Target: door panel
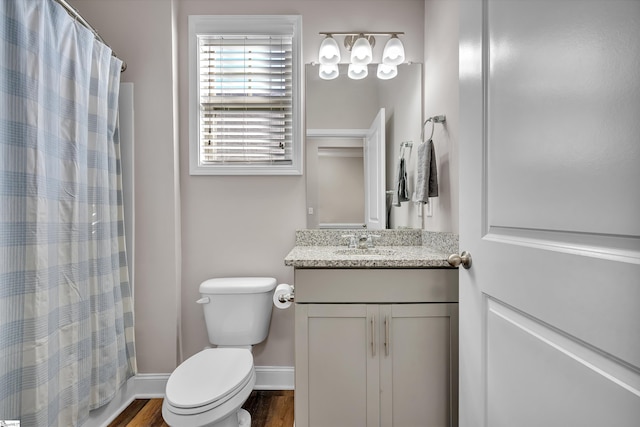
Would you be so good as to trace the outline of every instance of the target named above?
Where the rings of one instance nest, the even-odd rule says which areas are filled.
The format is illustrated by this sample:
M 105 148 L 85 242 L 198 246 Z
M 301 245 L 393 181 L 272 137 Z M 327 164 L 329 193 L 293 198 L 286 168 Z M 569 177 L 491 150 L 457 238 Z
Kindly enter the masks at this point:
M 385 133 L 385 109 L 381 108 L 372 123 L 365 138 L 364 144 L 365 186 L 365 223 L 368 229 L 386 229 L 386 191 L 385 184 L 386 180 L 385 151 L 386 138 Z
M 473 268 L 460 271 L 460 426 L 554 425 L 627 425 L 638 418 L 640 405 L 640 219 L 640 191 L 627 185 L 640 182 L 640 147 L 637 143 L 640 121 L 640 1 L 517 1 L 467 0 L 461 8 L 460 73 L 460 145 L 461 195 L 460 248 L 473 254 Z
M 360 304 L 308 304 L 299 308 L 308 311 L 307 338 L 306 344 L 308 359 L 308 409 L 308 427 L 328 427 L 340 425 L 358 427 L 377 426 L 379 422 L 378 409 L 378 351 L 372 352 L 372 342 L 371 337 L 378 333 L 377 308 Z
M 551 3 L 535 1 L 490 1 L 487 8 L 489 77 L 487 83 L 488 179 L 489 221 L 491 225 L 531 230 L 551 230 L 640 237 L 640 202 L 623 189 L 630 183 L 640 183 L 640 169 L 637 164 L 640 153 L 640 121 L 637 114 L 640 86 L 631 80 L 640 68 L 638 49 L 640 2 L 561 1 Z
M 488 303 L 487 348 L 488 400 L 500 404 L 488 406 L 488 425 L 494 427 L 509 427 L 515 425 L 523 427 L 554 426 L 607 426 L 636 426 L 640 417 L 640 407 L 637 403 L 640 386 L 640 374 L 550 327 L 489 298 Z
M 452 311 L 451 306 L 456 304 L 397 304 L 393 305 L 381 305 L 381 338 L 383 354 L 381 354 L 381 425 L 399 427 L 430 426 L 449 426 L 451 418 L 451 341 Z M 388 341 L 388 352 L 383 344 Z

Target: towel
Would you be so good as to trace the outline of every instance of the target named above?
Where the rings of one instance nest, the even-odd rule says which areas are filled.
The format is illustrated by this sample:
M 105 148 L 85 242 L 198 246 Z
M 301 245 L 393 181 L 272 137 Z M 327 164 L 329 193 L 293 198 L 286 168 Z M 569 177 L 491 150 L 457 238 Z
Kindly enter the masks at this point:
M 429 197 L 437 197 L 438 195 L 437 168 L 434 147 L 432 140 L 429 140 L 418 147 L 417 171 L 416 182 L 416 187 L 414 195 L 414 201 L 416 202 L 425 204 L 429 202 Z
M 405 159 L 401 157 L 398 164 L 397 168 L 397 172 L 396 179 L 394 184 L 395 190 L 393 194 L 392 205 L 395 206 L 401 206 L 401 202 L 410 200 L 409 195 L 409 191 L 408 187 L 406 167 L 405 163 Z

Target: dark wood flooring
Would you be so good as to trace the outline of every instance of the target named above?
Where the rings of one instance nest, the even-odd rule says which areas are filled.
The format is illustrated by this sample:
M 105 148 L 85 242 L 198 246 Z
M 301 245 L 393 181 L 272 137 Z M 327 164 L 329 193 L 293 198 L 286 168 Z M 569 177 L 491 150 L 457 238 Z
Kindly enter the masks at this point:
M 254 390 L 243 406 L 252 416 L 252 422 L 251 427 L 292 427 L 294 422 L 294 394 L 293 390 L 279 391 L 260 391 Z M 168 427 L 161 416 L 163 399 L 136 399 L 108 426 L 111 427 Z

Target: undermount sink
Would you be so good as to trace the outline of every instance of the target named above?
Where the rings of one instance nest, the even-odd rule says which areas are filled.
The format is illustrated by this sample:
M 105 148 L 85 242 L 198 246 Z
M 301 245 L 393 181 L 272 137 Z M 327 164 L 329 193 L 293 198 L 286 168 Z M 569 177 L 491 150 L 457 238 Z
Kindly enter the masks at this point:
M 337 249 L 334 253 L 338 255 L 363 256 L 378 256 L 382 255 L 384 256 L 393 255 L 397 252 L 393 249 L 371 248 L 360 249 L 354 248 L 347 249 Z

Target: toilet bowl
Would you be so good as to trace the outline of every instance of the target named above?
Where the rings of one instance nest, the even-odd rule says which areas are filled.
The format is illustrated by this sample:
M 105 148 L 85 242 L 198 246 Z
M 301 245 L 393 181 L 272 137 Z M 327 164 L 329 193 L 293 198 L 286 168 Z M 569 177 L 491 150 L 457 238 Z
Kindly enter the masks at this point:
M 237 278 L 209 279 L 200 285 L 201 298 L 197 302 L 203 306 L 209 341 L 219 347 L 206 349 L 192 356 L 178 366 L 170 376 L 166 386 L 162 412 L 165 422 L 172 427 L 250 427 L 251 419 L 249 413 L 241 408 L 253 389 L 256 379 L 251 346 L 264 340 L 268 332 L 272 307 L 272 298 L 276 283 L 275 279 L 261 277 Z
M 163 417 L 170 426 L 193 427 L 209 426 L 222 427 L 244 427 L 242 417 L 247 418 L 247 414 L 238 414 L 239 409 L 249 396 L 255 384 L 255 371 L 251 352 L 247 349 L 227 348 L 213 348 L 203 350 L 185 361 L 176 369 L 167 382 L 165 398 L 163 404 Z M 250 418 L 246 427 L 250 426 Z

